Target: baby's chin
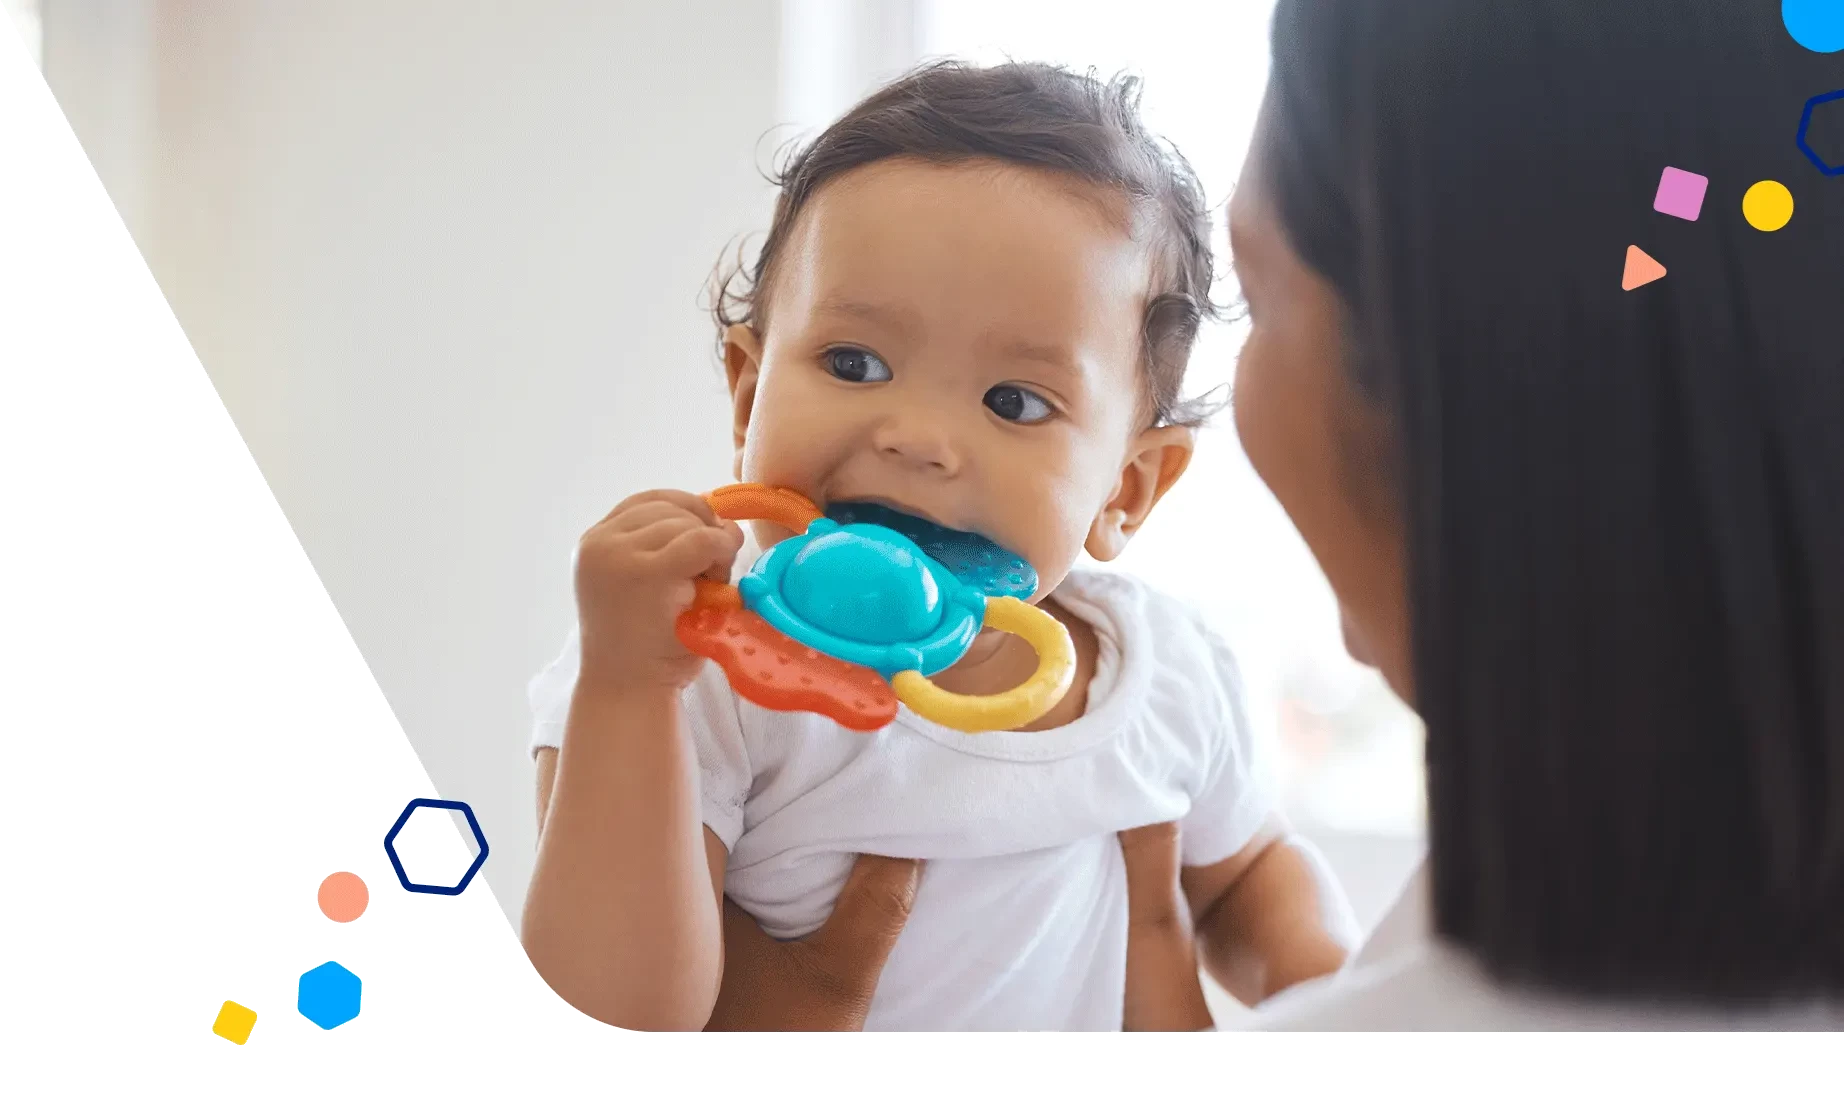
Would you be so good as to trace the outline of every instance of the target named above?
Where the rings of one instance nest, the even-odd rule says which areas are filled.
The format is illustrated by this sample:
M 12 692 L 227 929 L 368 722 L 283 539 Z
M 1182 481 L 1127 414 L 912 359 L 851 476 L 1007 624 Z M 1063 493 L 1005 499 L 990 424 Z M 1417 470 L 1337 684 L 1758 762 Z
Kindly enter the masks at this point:
M 765 553 L 774 546 L 794 536 L 792 532 L 786 528 L 766 520 L 756 520 L 746 524 L 745 528 L 758 554 Z

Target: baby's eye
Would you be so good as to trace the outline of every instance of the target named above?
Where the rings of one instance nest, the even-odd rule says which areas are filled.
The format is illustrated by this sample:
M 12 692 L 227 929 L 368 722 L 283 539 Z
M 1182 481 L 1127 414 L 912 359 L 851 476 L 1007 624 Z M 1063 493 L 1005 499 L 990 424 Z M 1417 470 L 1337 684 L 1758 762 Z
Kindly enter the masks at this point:
M 835 378 L 854 383 L 890 381 L 893 377 L 890 368 L 877 356 L 858 348 L 837 348 L 827 353 L 827 369 Z
M 1015 385 L 1000 385 L 987 390 L 982 402 L 998 416 L 1007 421 L 1023 424 L 1033 424 L 1043 421 L 1054 414 L 1054 409 L 1046 400 L 1033 391 Z

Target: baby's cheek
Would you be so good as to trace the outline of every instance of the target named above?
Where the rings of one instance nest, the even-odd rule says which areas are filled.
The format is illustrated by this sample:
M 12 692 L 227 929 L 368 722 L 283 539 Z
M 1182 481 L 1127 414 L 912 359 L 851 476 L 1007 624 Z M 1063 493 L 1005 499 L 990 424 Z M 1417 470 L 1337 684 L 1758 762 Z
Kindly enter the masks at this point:
M 1061 581 L 1078 560 L 1084 545 L 1093 515 L 1088 499 L 1068 490 L 1051 489 L 1042 491 L 1029 502 L 1029 526 L 1019 533 L 1021 548 L 1017 549 L 1032 565 L 1037 572 L 1041 583 L 1054 584 Z
M 745 441 L 741 481 L 788 487 L 810 493 L 817 485 L 817 437 L 802 434 L 798 426 L 782 419 L 772 411 L 765 414 L 759 412 Z

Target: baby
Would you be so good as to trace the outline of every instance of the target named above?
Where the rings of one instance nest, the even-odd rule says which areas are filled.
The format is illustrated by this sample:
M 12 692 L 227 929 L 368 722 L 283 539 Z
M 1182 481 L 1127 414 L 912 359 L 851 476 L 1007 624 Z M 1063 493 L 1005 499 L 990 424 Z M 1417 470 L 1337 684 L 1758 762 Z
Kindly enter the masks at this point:
M 776 938 L 800 937 L 823 924 L 858 853 L 926 860 L 909 920 L 879 979 L 867 1029 L 1121 1029 L 1126 976 L 1127 888 L 1118 832 L 1179 819 L 1184 891 L 1206 969 L 1249 1004 L 1342 963 L 1310 861 L 1288 840 L 1254 768 L 1236 666 L 1227 648 L 1187 608 L 1126 577 L 1073 568 L 1080 554 L 1115 559 L 1187 466 L 1201 413 L 1182 399 L 1183 374 L 1200 321 L 1212 311 L 1208 210 L 1188 165 L 1141 126 L 1134 82 L 1104 83 L 1047 66 L 939 64 L 919 70 L 870 96 L 791 160 L 758 262 L 721 289 L 717 313 L 733 413 L 736 479 L 793 488 L 820 505 L 866 501 L 987 537 L 1029 560 L 1040 578 L 1034 602 L 1069 628 L 1077 653 L 1077 674 L 1062 702 L 1025 730 L 964 735 L 908 712 L 877 733 L 853 733 L 816 714 L 772 712 L 736 698 L 718 667 L 686 652 L 673 632 L 698 577 L 729 577 L 745 538 L 692 493 L 654 490 L 625 500 L 582 538 L 575 569 L 580 635 L 532 685 L 543 826 L 522 936 L 537 969 L 564 998 L 592 1016 L 632 1029 L 696 1029 L 708 1022 L 722 975 L 722 900 L 726 894 Z M 1012 636 L 990 630 L 934 682 L 962 695 L 1003 692 L 1034 672 L 1034 651 Z M 758 549 L 788 535 L 755 523 Z

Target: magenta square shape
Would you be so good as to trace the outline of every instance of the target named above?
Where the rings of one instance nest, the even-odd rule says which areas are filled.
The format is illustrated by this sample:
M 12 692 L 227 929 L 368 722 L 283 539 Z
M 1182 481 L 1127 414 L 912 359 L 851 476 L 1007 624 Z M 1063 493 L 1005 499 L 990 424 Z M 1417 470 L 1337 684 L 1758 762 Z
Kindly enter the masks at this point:
M 1673 167 L 1666 167 L 1661 176 L 1654 203 L 1656 211 L 1694 222 L 1698 219 L 1708 186 L 1708 177 Z

